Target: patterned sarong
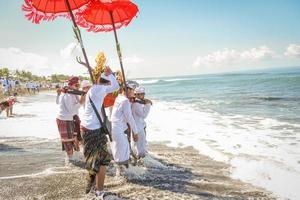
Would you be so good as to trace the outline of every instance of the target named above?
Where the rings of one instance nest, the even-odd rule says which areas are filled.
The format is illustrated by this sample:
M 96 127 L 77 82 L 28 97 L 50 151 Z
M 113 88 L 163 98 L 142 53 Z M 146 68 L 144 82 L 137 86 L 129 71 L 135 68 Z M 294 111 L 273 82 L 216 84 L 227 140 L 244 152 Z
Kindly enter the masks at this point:
M 62 145 L 62 150 L 69 151 L 73 150 L 75 138 L 74 137 L 74 125 L 73 121 L 66 121 L 58 119 L 56 119 L 57 125 L 58 126 L 58 130 L 60 134 Z
M 74 134 L 76 134 L 77 138 L 78 141 L 82 141 L 82 138 L 80 132 L 80 123 L 81 123 L 80 119 L 78 115 L 74 115 L 73 117 L 74 127 Z
M 104 133 L 100 133 L 100 129 L 92 130 L 86 130 L 82 129 L 82 135 L 84 142 L 84 154 L 86 161 L 86 168 L 89 172 L 90 175 L 95 175 L 99 170 L 101 165 L 108 166 L 111 160 L 111 157 L 108 151 L 107 141 L 108 141 L 106 136 Z

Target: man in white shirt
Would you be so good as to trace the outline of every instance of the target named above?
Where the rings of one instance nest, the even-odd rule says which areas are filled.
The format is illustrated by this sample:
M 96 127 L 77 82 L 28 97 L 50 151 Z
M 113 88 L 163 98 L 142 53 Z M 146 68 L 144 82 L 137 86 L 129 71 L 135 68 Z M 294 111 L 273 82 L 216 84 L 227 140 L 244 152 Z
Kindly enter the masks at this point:
M 74 134 L 74 129 L 73 116 L 78 113 L 78 110 L 80 106 L 80 100 L 78 96 L 76 95 L 67 93 L 66 90 L 62 90 L 62 92 L 59 97 L 57 102 L 59 106 L 59 111 L 56 120 L 61 139 L 63 150 L 65 150 L 67 154 L 69 161 L 72 160 L 73 151 L 75 139 Z M 79 87 L 79 78 L 77 77 L 71 77 L 68 81 L 68 87 L 74 89 L 78 89 Z
M 139 158 L 145 157 L 146 151 L 146 133 L 145 128 L 146 130 L 146 124 L 145 119 L 148 115 L 149 114 L 152 103 L 149 99 L 145 99 L 145 89 L 142 87 L 137 87 L 135 90 L 135 95 L 136 99 L 132 104 L 132 111 L 137 127 L 139 136 L 138 141 L 132 144 L 132 148 L 136 151 L 138 159 Z
M 104 98 L 107 94 L 115 91 L 119 89 L 119 85 L 110 68 L 106 67 L 104 76 L 100 76 L 96 82 L 88 91 L 86 97 L 83 114 L 81 116 L 81 132 L 84 142 L 84 154 L 86 161 L 86 168 L 89 172 L 86 189 L 86 193 L 89 193 L 95 179 L 96 179 L 96 196 L 102 196 L 104 193 L 103 189 L 104 187 L 104 182 L 106 171 L 106 166 L 111 162 L 111 157 L 108 151 L 107 142 L 107 136 L 103 132 L 101 128 L 102 126 L 99 121 L 97 117 L 96 112 L 101 116 L 103 123 L 104 119 L 102 111 L 102 106 Z M 94 104 L 96 111 L 93 108 L 92 102 Z M 103 78 L 109 81 L 100 81 L 104 79 Z
M 120 165 L 124 165 L 123 164 L 128 166 L 128 164 L 130 157 L 130 149 L 129 142 L 127 136 L 124 132 L 129 128 L 127 125 L 128 123 L 133 133 L 133 137 L 136 142 L 138 138 L 137 133 L 138 133 L 136 124 L 134 119 L 132 115 L 131 105 L 128 98 L 134 96 L 134 88 L 129 84 L 127 87 L 127 97 L 125 90 L 122 88 L 114 103 L 112 111 L 111 119 L 112 127 L 112 137 L 113 141 L 111 144 L 112 153 L 114 158 L 115 163 Z

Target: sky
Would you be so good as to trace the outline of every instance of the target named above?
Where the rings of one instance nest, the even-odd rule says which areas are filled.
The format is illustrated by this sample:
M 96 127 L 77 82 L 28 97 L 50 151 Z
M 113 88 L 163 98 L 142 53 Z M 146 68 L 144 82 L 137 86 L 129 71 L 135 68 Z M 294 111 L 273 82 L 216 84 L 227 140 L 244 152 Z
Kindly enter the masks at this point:
M 294 0 L 189 0 L 133 0 L 139 8 L 138 14 L 127 27 L 123 27 L 117 31 L 123 55 L 125 72 L 131 78 L 191 75 L 262 69 L 283 67 L 300 66 L 300 0 Z M 0 0 L 0 67 L 7 67 L 12 70 L 17 69 L 30 71 L 38 75 L 47 75 L 55 73 L 73 75 L 87 75 L 86 69 L 75 61 L 75 56 L 83 56 L 74 38 L 71 21 L 63 18 L 58 18 L 54 21 L 38 24 L 33 24 L 24 17 L 25 13 L 21 9 L 24 0 Z M 115 44 L 113 32 L 99 33 L 92 33 L 81 29 L 83 40 L 91 65 L 95 65 L 94 61 L 98 52 L 103 51 L 108 59 L 108 63 L 114 71 L 120 69 Z

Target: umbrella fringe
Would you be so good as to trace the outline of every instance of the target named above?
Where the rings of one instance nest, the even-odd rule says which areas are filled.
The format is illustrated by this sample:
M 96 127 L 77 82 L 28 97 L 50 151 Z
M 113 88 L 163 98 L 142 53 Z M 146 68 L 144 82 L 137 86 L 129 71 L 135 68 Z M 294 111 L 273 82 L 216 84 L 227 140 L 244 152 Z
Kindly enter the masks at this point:
M 25 16 L 27 19 L 33 23 L 38 24 L 42 21 L 52 21 L 56 19 L 58 17 L 63 17 L 69 19 L 71 19 L 70 14 L 69 12 L 52 13 L 44 13 L 40 11 L 37 10 L 32 4 L 32 0 L 24 0 L 24 4 L 22 6 L 22 10 L 27 13 Z M 75 14 L 83 12 L 87 7 L 89 5 L 87 4 L 85 5 L 84 5 L 79 8 L 73 10 L 71 11 Z
M 77 16 L 76 19 L 76 23 L 83 28 L 90 32 L 108 32 L 113 30 L 113 26 L 111 24 L 103 25 L 95 25 L 89 22 L 88 22 L 81 17 L 79 16 Z M 120 23 L 116 23 L 115 25 L 115 28 L 118 29 L 124 26 L 127 26 L 131 21 L 132 20 L 127 20 Z
M 116 29 L 120 29 L 121 27 L 126 26 L 131 22 L 134 17 L 136 17 L 139 12 L 138 7 L 133 3 L 129 1 L 129 2 L 125 1 L 127 2 L 118 1 L 120 2 L 114 2 L 114 0 L 108 0 L 108 2 L 101 2 L 103 3 L 96 2 L 92 2 L 87 5 L 87 11 L 93 7 L 93 6 L 98 9 L 110 10 L 114 8 L 118 8 L 123 9 L 129 12 L 130 14 L 127 19 L 117 22 L 114 23 Z M 96 24 L 92 22 L 90 22 L 85 19 L 85 15 L 86 11 L 82 11 L 84 12 L 77 12 L 76 15 L 76 23 L 81 27 L 85 29 L 89 32 L 109 32 L 114 30 L 114 26 L 110 23 L 106 24 Z M 133 5 L 134 9 L 130 9 Z M 113 4 L 116 3 L 118 4 Z

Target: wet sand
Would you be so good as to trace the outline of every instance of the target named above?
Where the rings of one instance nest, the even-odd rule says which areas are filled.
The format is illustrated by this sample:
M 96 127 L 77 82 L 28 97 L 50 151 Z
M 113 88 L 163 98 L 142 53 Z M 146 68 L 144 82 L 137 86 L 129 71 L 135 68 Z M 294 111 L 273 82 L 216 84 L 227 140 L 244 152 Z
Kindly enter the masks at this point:
M 105 182 L 105 189 L 116 194 L 118 196 L 109 199 L 134 199 L 138 200 L 147 199 L 212 199 L 216 200 L 221 199 L 225 200 L 230 199 L 276 199 L 271 193 L 257 187 L 230 178 L 230 166 L 220 162 L 215 161 L 206 156 L 200 154 L 191 147 L 181 148 L 176 148 L 168 147 L 162 143 L 151 143 L 149 146 L 149 154 L 145 159 L 143 164 L 139 166 L 132 166 L 126 171 L 124 176 L 115 176 L 115 168 L 113 165 L 109 166 Z M 81 154 L 77 154 L 78 161 L 74 164 L 65 166 L 64 159 L 65 155 L 61 150 L 60 142 L 57 140 L 50 140 L 31 138 L 0 138 L 0 199 L 91 199 L 95 199 L 93 192 L 87 195 L 84 194 L 86 173 Z

